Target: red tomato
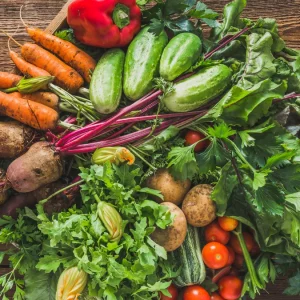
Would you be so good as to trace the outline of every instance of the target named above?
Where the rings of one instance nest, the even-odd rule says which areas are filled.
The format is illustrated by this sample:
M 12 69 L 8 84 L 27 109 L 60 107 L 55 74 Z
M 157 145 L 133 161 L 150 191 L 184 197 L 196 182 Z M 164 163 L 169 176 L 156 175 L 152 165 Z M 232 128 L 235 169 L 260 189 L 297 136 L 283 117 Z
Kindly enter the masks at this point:
M 202 287 L 198 285 L 194 285 L 186 288 L 185 289 L 183 293 L 183 300 L 209 300 L 211 299 L 209 293 Z
M 160 294 L 160 300 L 177 300 L 178 298 L 178 288 L 173 284 L 171 284 L 168 289 L 169 293 L 173 296 L 170 297 L 166 296 L 161 293 Z
M 244 262 L 245 260 L 243 255 L 238 255 L 238 254 L 235 256 L 235 260 L 233 264 L 235 268 L 236 267 L 238 269 L 242 269 L 244 264 Z
M 241 295 L 243 284 L 242 280 L 235 276 L 225 276 L 220 280 L 218 284 L 219 290 L 220 295 L 227 300 L 234 300 L 238 299 Z
M 230 245 L 237 254 L 242 255 L 243 253 L 238 239 L 236 235 L 232 234 L 232 235 L 230 239 Z M 254 243 L 255 241 L 253 237 L 250 233 L 246 232 L 243 232 L 243 236 L 248 250 L 250 252 L 254 246 Z
M 225 245 L 229 242 L 230 236 L 229 232 L 223 230 L 219 225 L 217 221 L 214 221 L 205 228 L 205 238 L 206 242 L 218 242 Z
M 221 297 L 218 293 L 214 292 L 213 294 L 212 292 L 211 299 L 212 300 L 223 300 L 225 299 Z
M 227 264 L 229 256 L 229 252 L 227 248 L 223 244 L 216 242 L 211 242 L 204 246 L 202 253 L 203 259 L 206 266 L 212 269 L 218 269 L 223 268 Z
M 254 240 L 254 245 L 252 249 L 251 250 L 250 255 L 253 257 L 257 257 L 260 253 L 260 248 L 257 242 L 255 241 Z
M 235 219 L 229 217 L 223 216 L 225 217 L 220 217 L 218 218 L 218 222 L 221 228 L 226 231 L 233 231 L 238 226 L 239 222 Z
M 232 247 L 228 246 L 227 247 L 227 248 L 229 252 L 229 256 L 228 261 L 226 265 L 229 266 L 233 264 L 235 260 L 236 255 Z
M 186 133 L 185 138 L 185 145 L 188 146 L 192 145 L 201 140 L 205 138 L 205 135 L 197 131 L 190 130 Z M 194 151 L 197 152 L 199 152 L 205 149 L 209 146 L 209 140 L 204 140 L 206 141 L 202 141 L 196 144 Z

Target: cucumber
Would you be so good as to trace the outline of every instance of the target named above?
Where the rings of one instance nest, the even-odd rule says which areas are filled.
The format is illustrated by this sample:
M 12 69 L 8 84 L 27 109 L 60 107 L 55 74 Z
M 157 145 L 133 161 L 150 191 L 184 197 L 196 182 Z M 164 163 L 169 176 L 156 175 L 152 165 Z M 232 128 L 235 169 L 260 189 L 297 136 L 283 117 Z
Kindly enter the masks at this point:
M 167 34 L 163 31 L 159 36 L 154 35 L 153 33 L 149 32 L 149 27 L 145 27 L 135 38 L 130 44 L 125 58 L 124 77 L 124 84 L 123 86 L 124 92 L 127 98 L 133 101 L 138 100 L 152 90 L 153 86 L 153 79 L 159 75 L 159 63 L 163 50 L 167 44 L 168 40 Z
M 111 49 L 104 54 L 99 61 L 93 73 L 91 82 L 90 87 L 90 99 L 94 107 L 99 113 L 104 114 L 109 114 L 115 111 L 118 107 L 121 99 L 122 93 L 122 84 L 124 63 L 125 57 L 125 53 L 120 49 Z
M 222 64 L 208 67 L 201 69 L 198 73 L 175 84 L 174 85 L 174 90 L 168 94 L 166 96 L 163 101 L 167 109 L 173 112 L 186 112 L 194 110 L 199 108 L 218 96 L 221 95 L 230 84 L 232 75 L 232 70 L 228 67 Z
M 168 259 L 171 260 L 172 264 L 176 266 L 181 268 L 180 273 L 173 281 L 178 287 L 183 287 L 196 284 L 200 284 L 204 281 L 206 276 L 206 272 L 204 264 L 202 259 L 199 234 L 199 229 L 190 225 L 188 225 L 187 235 L 183 244 L 179 248 L 172 252 L 170 252 Z
M 197 61 L 200 57 L 202 49 L 202 43 L 200 39 L 197 35 L 190 33 L 181 33 L 171 39 L 171 40 L 166 47 L 163 52 L 160 63 L 160 76 L 169 81 L 172 81 L 191 68 Z

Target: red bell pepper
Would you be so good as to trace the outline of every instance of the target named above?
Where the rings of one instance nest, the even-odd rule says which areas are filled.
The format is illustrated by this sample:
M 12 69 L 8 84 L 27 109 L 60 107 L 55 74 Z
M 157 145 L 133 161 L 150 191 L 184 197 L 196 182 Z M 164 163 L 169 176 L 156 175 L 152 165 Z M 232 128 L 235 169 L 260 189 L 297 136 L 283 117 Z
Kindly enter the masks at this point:
M 122 47 L 128 45 L 131 41 L 136 33 L 140 30 L 141 24 L 141 10 L 137 5 L 135 0 L 75 0 L 69 5 L 68 12 L 68 24 L 74 31 L 75 36 L 77 40 L 87 45 L 105 48 Z

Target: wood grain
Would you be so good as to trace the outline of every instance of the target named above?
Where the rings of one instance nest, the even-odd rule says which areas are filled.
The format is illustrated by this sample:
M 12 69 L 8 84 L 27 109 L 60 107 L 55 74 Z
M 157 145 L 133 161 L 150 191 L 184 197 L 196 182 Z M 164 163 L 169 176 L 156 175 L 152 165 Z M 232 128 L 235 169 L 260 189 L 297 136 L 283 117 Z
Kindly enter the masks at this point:
M 58 15 L 62 8 L 69 0 L 0 0 L 0 29 L 14 36 L 18 41 L 22 43 L 29 40 L 23 26 L 19 16 L 20 7 L 24 5 L 22 12 L 23 19 L 29 25 L 47 29 L 50 32 L 52 32 L 63 23 L 66 12 L 66 8 Z M 278 20 L 280 31 L 282 35 L 290 47 L 300 49 L 300 0 L 268 0 L 264 1 L 258 0 L 248 0 L 248 6 L 243 16 L 250 17 L 255 19 L 261 17 L 272 17 Z M 300 297 L 289 297 L 282 295 L 282 291 L 286 288 L 286 279 L 278 279 L 275 285 L 269 286 L 268 293 L 264 292 L 261 296 L 256 299 L 261 300 L 299 300 Z M 14 69 L 8 57 L 7 46 L 7 38 L 2 32 L 0 35 L 0 71 L 10 71 Z M 220 12 L 228 0 L 203 0 L 214 9 Z M 8 266 L 3 266 L 0 270 L 0 276 L 9 271 Z M 55 20 L 49 25 L 55 17 Z

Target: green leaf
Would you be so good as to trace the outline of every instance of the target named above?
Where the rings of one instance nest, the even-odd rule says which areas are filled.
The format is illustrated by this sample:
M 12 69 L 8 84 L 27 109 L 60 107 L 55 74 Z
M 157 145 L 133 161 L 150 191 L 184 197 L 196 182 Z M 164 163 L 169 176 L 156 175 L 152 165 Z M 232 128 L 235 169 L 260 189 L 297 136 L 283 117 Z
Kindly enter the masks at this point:
M 145 187 L 147 188 L 143 188 L 139 190 L 140 193 L 144 193 L 160 198 L 162 200 L 164 199 L 162 193 L 160 191 L 152 189 Z
M 213 40 L 217 41 L 221 39 L 226 36 L 231 27 L 236 27 L 239 25 L 240 17 L 241 14 L 245 8 L 247 3 L 247 0 L 234 0 L 226 5 L 224 8 L 223 15 L 224 17 L 223 22 L 220 28 L 218 28 L 214 31 L 212 36 Z
M 234 130 L 229 126 L 225 123 L 224 122 L 217 125 L 216 125 L 213 127 L 209 127 L 208 129 L 208 133 L 213 137 L 220 139 L 225 139 L 229 137 L 230 137 L 236 133 L 236 131 Z
M 41 258 L 36 266 L 36 268 L 40 271 L 44 271 L 45 273 L 56 272 L 60 266 L 60 265 L 68 262 L 70 258 L 72 259 L 72 257 L 60 257 L 52 254 L 53 255 L 47 255 Z
M 291 241 L 297 245 L 298 248 L 300 245 L 300 218 L 299 214 L 287 208 L 285 210 L 283 223 L 281 227 L 282 231 L 286 234 L 290 236 Z
M 228 156 L 228 154 L 223 146 L 218 142 L 216 138 L 214 138 L 211 142 L 209 146 L 203 152 L 196 155 L 196 159 L 200 174 L 205 174 L 216 169 L 217 165 L 219 167 L 223 167 L 227 160 Z
M 238 86 L 245 89 L 250 89 L 256 84 L 264 80 L 272 77 L 276 72 L 276 67 L 274 63 L 273 64 L 274 58 L 271 49 L 273 42 L 272 37 L 270 33 L 266 33 L 263 35 L 253 33 L 246 37 L 247 45 L 246 63 L 245 65 L 242 76 L 238 82 Z
M 287 202 L 291 204 L 295 207 L 296 212 L 300 212 L 300 192 L 297 192 L 292 194 L 286 195 L 285 199 L 286 201 Z
M 251 89 L 244 89 L 238 86 L 233 86 L 229 92 L 210 110 L 205 118 L 212 118 L 216 120 L 221 118 L 223 121 L 229 125 L 236 125 L 245 126 L 249 124 L 253 126 L 260 118 L 267 114 L 273 100 L 277 98 L 282 98 L 286 91 L 286 83 L 277 84 L 273 83 L 269 78 L 256 84 Z
M 46 274 L 43 272 L 37 271 L 36 269 L 32 269 L 25 274 L 25 284 L 26 288 L 25 291 L 25 295 L 26 299 L 31 300 L 55 300 L 56 290 L 58 280 L 59 276 L 59 273 L 54 273 Z
M 185 180 L 188 179 L 192 179 L 197 172 L 198 171 L 198 167 L 196 163 L 196 160 L 194 151 L 195 145 L 190 145 L 192 146 L 184 147 L 176 147 L 171 150 L 168 155 L 168 167 L 170 170 L 173 176 L 177 179 Z
M 300 295 L 300 284 L 299 286 L 300 278 L 300 271 L 299 269 L 295 275 L 289 279 L 289 287 L 286 289 L 285 289 L 283 293 L 286 295 Z
M 262 187 L 265 186 L 266 182 L 266 178 L 267 174 L 263 173 L 254 172 L 253 187 L 254 190 L 257 190 Z
M 216 203 L 217 211 L 218 216 L 223 216 L 225 213 L 227 208 L 228 202 L 230 198 L 234 188 L 239 184 L 238 181 L 237 175 L 236 175 L 232 166 L 231 162 L 229 162 L 222 168 L 221 173 L 221 175 L 219 180 L 215 186 L 211 195 L 212 200 Z
M 262 171 L 270 169 L 273 167 L 277 167 L 275 168 L 281 167 L 289 163 L 290 160 L 295 156 L 296 152 L 297 151 L 289 151 L 287 152 L 279 153 L 272 156 L 268 158 L 266 164 L 261 170 Z

